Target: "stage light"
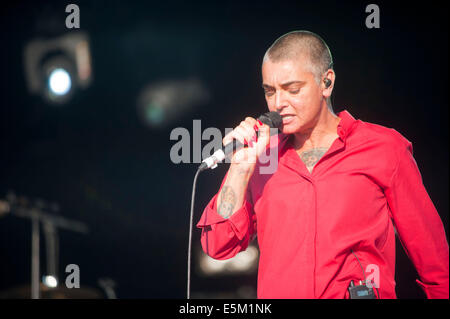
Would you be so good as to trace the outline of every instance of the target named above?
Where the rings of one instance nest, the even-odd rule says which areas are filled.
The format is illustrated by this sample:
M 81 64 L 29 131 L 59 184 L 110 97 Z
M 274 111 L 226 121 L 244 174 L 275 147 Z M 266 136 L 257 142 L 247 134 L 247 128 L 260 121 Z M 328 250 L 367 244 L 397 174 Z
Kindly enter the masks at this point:
M 227 262 L 226 260 L 216 260 L 206 255 L 200 259 L 200 268 L 204 274 L 213 274 L 221 272 L 225 269 L 225 266 Z
M 224 260 L 217 260 L 210 257 L 201 251 L 199 261 L 199 267 L 201 274 L 208 276 L 215 275 L 228 275 L 248 273 L 256 269 L 257 264 L 258 260 L 258 250 L 255 246 L 251 245 L 244 251 L 239 253 L 234 257 L 230 259 Z
M 245 272 L 253 268 L 251 267 L 256 264 L 258 256 L 258 252 L 257 248 L 253 246 L 249 246 L 246 251 L 239 254 L 229 263 L 229 267 L 230 271 L 239 272 Z
M 49 276 L 51 275 L 47 276 L 43 276 L 43 284 L 50 288 L 56 288 L 58 284 L 58 283 L 57 279 L 53 276 Z
M 74 91 L 88 87 L 92 80 L 91 62 L 88 37 L 85 33 L 79 32 L 72 32 L 61 37 L 52 39 L 43 39 L 39 38 L 31 41 L 26 45 L 24 53 L 25 72 L 29 91 L 33 94 L 40 94 L 48 101 L 52 103 L 59 104 L 67 102 L 73 95 Z
M 146 123 L 150 123 L 154 125 L 158 126 L 162 124 L 165 118 L 165 113 L 164 108 L 160 105 L 156 103 L 149 102 L 143 109 L 144 114 L 144 119 Z
M 71 77 L 67 71 L 61 68 L 57 68 L 51 72 L 48 81 L 48 86 L 51 92 L 52 93 L 59 96 L 59 95 L 63 95 L 67 94 L 70 89 L 71 89 L 72 85 Z
M 137 109 L 140 120 L 147 126 L 155 128 L 163 127 L 168 125 L 189 110 L 201 104 L 208 102 L 210 98 L 209 92 L 200 80 L 193 78 L 183 80 L 171 80 L 158 82 L 148 85 L 142 89 L 137 100 Z

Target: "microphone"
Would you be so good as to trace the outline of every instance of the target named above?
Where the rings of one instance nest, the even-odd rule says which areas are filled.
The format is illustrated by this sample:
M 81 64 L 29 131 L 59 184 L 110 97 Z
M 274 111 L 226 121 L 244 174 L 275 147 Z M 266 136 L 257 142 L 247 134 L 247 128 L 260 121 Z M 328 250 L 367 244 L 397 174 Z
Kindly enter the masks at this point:
M 242 143 L 234 139 L 233 141 L 224 146 L 223 150 L 221 149 L 217 150 L 214 154 L 202 161 L 202 163 L 197 170 L 201 171 L 205 170 L 209 168 L 213 169 L 217 167 L 217 164 L 221 162 L 226 158 L 233 154 L 233 152 L 238 150 L 244 147 Z M 267 125 L 271 128 L 276 128 L 281 129 L 282 123 L 282 118 L 278 112 L 273 111 L 265 113 L 258 118 L 261 122 Z

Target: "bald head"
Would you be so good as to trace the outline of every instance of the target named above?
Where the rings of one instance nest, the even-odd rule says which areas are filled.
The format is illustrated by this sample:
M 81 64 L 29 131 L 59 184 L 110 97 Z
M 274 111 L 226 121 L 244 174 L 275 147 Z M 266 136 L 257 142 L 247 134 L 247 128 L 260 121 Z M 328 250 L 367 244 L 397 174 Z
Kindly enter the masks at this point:
M 314 74 L 317 84 L 321 81 L 322 74 L 329 69 L 332 68 L 332 58 L 331 53 L 328 47 L 321 37 L 309 31 L 292 31 L 282 36 L 276 40 L 266 52 L 263 60 L 263 64 L 268 58 L 271 62 L 275 63 L 288 60 L 296 60 L 306 58 L 309 62 L 310 71 Z

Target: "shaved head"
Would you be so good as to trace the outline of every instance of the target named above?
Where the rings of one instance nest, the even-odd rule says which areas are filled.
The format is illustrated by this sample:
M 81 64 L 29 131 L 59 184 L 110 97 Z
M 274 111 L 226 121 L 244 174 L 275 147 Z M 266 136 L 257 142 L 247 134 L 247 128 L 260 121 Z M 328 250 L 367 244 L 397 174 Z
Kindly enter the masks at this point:
M 307 58 L 309 62 L 310 71 L 314 74 L 316 82 L 319 83 L 324 72 L 333 67 L 332 64 L 333 62 L 330 50 L 322 38 L 314 33 L 307 31 L 292 31 L 282 36 L 276 40 L 266 52 L 263 60 L 263 64 L 268 59 L 274 63 L 289 60 L 295 61 L 301 58 Z

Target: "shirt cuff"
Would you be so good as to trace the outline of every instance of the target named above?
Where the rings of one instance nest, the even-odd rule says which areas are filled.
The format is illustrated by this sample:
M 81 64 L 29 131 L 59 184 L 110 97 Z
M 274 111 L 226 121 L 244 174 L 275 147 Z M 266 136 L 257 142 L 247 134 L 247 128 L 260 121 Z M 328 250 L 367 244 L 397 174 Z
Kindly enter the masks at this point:
M 428 299 L 449 299 L 449 287 L 448 282 L 445 286 L 445 284 L 441 285 L 435 285 L 425 284 L 419 280 L 415 280 L 425 293 Z
M 239 240 L 243 239 L 249 230 L 250 214 L 252 207 L 250 203 L 246 199 L 240 209 L 233 213 L 230 218 L 226 219 L 217 213 L 216 206 L 217 194 L 211 201 L 205 209 L 202 216 L 196 226 L 199 228 L 205 227 L 220 223 L 228 222 L 230 225 L 233 231 Z

